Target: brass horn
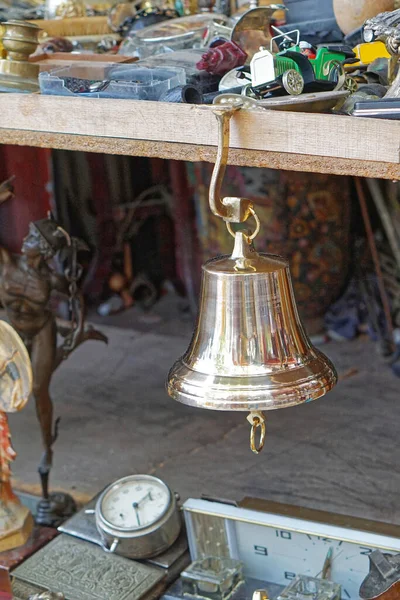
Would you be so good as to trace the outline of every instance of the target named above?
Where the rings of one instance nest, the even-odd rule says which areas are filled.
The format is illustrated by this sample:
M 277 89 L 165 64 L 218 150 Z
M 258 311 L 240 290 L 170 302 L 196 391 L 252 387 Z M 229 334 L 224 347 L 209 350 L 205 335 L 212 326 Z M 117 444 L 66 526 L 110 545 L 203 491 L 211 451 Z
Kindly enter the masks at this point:
M 337 381 L 336 371 L 329 359 L 312 345 L 300 321 L 293 292 L 288 262 L 282 257 L 256 252 L 252 241 L 259 231 L 259 221 L 249 200 L 237 198 L 220 198 L 220 191 L 227 158 L 229 142 L 229 122 L 234 109 L 219 107 L 215 111 L 219 125 L 219 142 L 217 159 L 210 186 L 210 205 L 212 212 L 226 220 L 228 229 L 235 239 L 232 255 L 214 258 L 203 264 L 201 294 L 197 322 L 191 342 L 185 354 L 173 366 L 168 375 L 167 390 L 171 397 L 187 405 L 216 410 L 249 411 L 248 419 L 251 425 L 251 449 L 257 453 L 262 449 L 265 439 L 265 418 L 262 411 L 289 407 L 319 398 L 332 389 Z M 230 223 L 243 223 L 253 215 L 257 226 L 251 236 L 241 231 L 234 232 Z M 257 445 L 255 437 L 260 427 L 260 438 Z

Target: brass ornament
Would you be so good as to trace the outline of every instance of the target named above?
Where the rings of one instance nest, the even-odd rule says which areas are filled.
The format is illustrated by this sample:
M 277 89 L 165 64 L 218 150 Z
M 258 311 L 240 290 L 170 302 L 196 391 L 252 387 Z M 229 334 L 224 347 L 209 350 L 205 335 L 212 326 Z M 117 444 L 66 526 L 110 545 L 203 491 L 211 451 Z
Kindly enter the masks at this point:
M 221 187 L 229 146 L 229 121 L 236 108 L 217 106 L 215 112 L 219 126 L 219 141 L 218 154 L 210 186 L 210 205 L 212 212 L 226 221 L 228 229 L 235 239 L 232 255 L 214 258 L 204 263 L 197 324 L 190 344 L 186 352 L 173 366 L 168 375 L 167 390 L 171 397 L 187 405 L 214 410 L 245 411 L 250 413 L 248 417 L 251 426 L 250 445 L 253 452 L 260 453 L 265 442 L 265 418 L 262 411 L 289 407 L 317 399 L 332 389 L 337 380 L 337 374 L 330 360 L 312 345 L 301 323 L 294 298 L 288 263 L 283 257 L 256 252 L 252 243 L 259 230 L 260 224 L 251 202 L 243 198 L 220 198 Z M 256 225 L 254 232 L 234 231 L 232 223 L 245 223 L 252 216 Z
M 85 17 L 87 13 L 85 5 L 81 0 L 65 0 L 58 4 L 55 10 L 55 18 L 60 19 L 68 18 Z
M 34 24 L 29 22 L 12 20 L 2 23 L 3 32 L 2 43 L 3 47 L 7 54 L 5 59 L 0 60 L 0 88 L 2 91 L 39 92 L 39 86 L 38 79 L 39 71 L 39 64 L 29 62 L 29 56 L 34 53 L 37 47 L 40 28 Z

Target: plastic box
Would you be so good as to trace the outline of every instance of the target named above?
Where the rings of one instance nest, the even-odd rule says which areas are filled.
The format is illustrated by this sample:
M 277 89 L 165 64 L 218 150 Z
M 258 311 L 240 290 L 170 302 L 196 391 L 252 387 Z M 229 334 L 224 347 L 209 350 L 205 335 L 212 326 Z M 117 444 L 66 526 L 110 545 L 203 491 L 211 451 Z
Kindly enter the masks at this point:
M 158 66 L 163 68 L 172 66 L 185 69 L 186 75 L 186 83 L 198 87 L 202 93 L 210 93 L 218 90 L 218 86 L 221 76 L 211 74 L 205 71 L 201 71 L 196 68 L 196 63 L 199 62 L 202 56 L 207 51 L 207 47 L 201 49 L 189 49 L 170 52 L 151 57 L 141 60 L 136 64 L 139 66 L 144 66 L 152 68 Z
M 202 13 L 168 20 L 134 31 L 123 40 L 118 53 L 129 56 L 136 56 L 141 59 L 160 54 L 203 46 L 203 38 L 208 28 L 213 22 L 223 25 L 228 25 L 230 20 L 224 15 L 220 15 L 216 13 Z
M 79 96 L 97 98 L 137 99 L 157 101 L 162 94 L 177 86 L 186 84 L 186 76 L 184 68 L 172 67 L 159 67 L 151 68 L 134 65 L 117 65 L 101 64 L 91 65 L 80 63 L 40 73 L 39 78 L 40 89 L 42 94 L 68 96 Z M 89 83 L 98 83 L 105 82 L 104 87 L 98 91 L 73 91 L 68 87 L 74 79 L 81 83 L 83 89 L 87 88 Z

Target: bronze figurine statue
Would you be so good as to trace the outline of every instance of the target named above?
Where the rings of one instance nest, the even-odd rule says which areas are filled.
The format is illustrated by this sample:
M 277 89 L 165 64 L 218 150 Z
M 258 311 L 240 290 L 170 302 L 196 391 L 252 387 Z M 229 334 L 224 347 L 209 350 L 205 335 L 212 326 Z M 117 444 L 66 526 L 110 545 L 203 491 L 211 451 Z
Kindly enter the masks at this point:
M 30 224 L 28 234 L 23 241 L 21 255 L 14 255 L 4 248 L 0 248 L 0 300 L 6 311 L 8 320 L 24 341 L 32 362 L 33 378 L 33 392 L 44 448 L 44 453 L 38 468 L 41 480 L 42 492 L 42 499 L 38 506 L 37 523 L 56 526 L 61 520 L 74 512 L 75 508 L 72 498 L 65 494 L 49 494 L 48 483 L 52 463 L 53 445 L 57 437 L 58 421 L 53 425 L 53 405 L 49 390 L 52 376 L 55 370 L 79 344 L 89 339 L 107 342 L 107 337 L 92 328 L 85 328 L 84 319 L 84 302 L 77 283 L 83 271 L 77 261 L 78 251 L 87 249 L 86 244 L 76 238 L 72 238 L 50 217 Z M 71 320 L 67 328 L 58 324 L 49 304 L 52 291 L 65 295 L 69 300 Z M 68 264 L 61 275 L 48 264 L 57 255 L 66 257 Z M 64 338 L 63 343 L 57 347 L 57 336 L 59 332 Z

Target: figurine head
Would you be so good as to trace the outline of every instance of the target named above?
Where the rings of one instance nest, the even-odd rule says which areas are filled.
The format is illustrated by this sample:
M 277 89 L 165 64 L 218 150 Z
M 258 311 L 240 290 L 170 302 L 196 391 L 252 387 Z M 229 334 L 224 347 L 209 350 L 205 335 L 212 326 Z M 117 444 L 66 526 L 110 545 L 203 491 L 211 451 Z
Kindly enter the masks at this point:
M 41 256 L 46 260 L 51 259 L 58 251 L 67 246 L 71 242 L 68 235 L 53 219 L 49 218 L 30 223 L 29 227 L 29 231 L 23 242 L 22 249 L 22 253 L 32 258 Z

